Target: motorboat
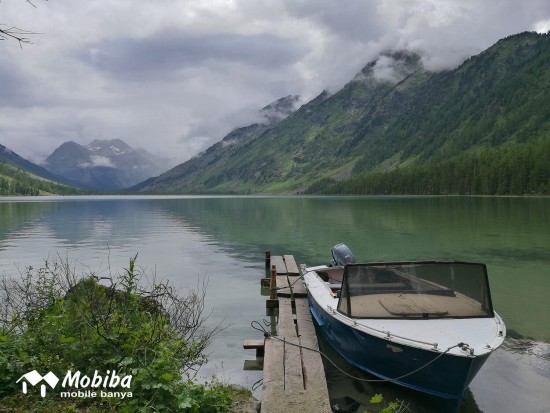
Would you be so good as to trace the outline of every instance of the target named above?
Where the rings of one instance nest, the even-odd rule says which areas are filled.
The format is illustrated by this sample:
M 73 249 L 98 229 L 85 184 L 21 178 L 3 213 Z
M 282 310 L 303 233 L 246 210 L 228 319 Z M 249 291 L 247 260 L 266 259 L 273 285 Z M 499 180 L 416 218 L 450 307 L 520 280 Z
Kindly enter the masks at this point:
M 463 399 L 469 384 L 490 355 L 503 343 L 506 335 L 506 327 L 501 317 L 493 310 L 486 266 L 480 263 L 453 261 L 423 261 L 411 262 L 357 263 L 350 249 L 343 243 L 331 248 L 332 264 L 312 267 L 303 266 L 302 273 L 307 290 L 311 313 L 331 346 L 351 364 L 383 380 L 447 399 Z

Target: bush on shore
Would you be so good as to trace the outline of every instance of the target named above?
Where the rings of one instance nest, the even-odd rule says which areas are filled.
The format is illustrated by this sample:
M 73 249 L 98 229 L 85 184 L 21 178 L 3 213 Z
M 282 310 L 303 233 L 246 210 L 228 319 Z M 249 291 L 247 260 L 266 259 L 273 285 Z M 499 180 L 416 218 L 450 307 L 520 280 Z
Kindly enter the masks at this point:
M 210 329 L 205 327 L 204 301 L 205 284 L 197 291 L 176 289 L 167 283 L 150 282 L 136 266 L 137 254 L 120 274 L 99 276 L 93 272 L 78 276 L 68 260 L 60 258 L 45 262 L 41 268 L 28 267 L 16 278 L 5 276 L 0 279 L 0 372 L 0 412 L 70 412 L 74 411 L 95 412 L 230 412 L 232 399 L 232 389 L 213 378 L 210 383 L 199 384 L 193 380 L 198 369 L 206 360 L 205 349 L 221 327 Z M 130 387 L 102 388 L 87 388 L 98 392 L 96 397 L 61 398 L 60 389 L 66 371 L 78 372 L 91 378 L 96 370 L 101 375 L 106 376 L 113 372 L 120 377 L 131 376 Z M 55 389 L 47 387 L 47 397 L 41 397 L 38 384 L 23 395 L 19 378 L 34 370 L 43 375 L 51 370 L 60 380 Z M 125 392 L 127 397 L 101 397 L 100 389 L 111 391 Z M 62 387 L 62 391 L 80 390 L 73 384 L 72 389 Z

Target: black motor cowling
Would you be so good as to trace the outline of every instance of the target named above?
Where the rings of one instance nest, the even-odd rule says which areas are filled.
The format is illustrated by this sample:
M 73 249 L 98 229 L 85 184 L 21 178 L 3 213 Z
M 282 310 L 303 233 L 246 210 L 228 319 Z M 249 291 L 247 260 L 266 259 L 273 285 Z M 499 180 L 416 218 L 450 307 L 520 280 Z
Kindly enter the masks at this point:
M 347 264 L 355 264 L 356 260 L 351 251 L 345 244 L 341 243 L 336 245 L 331 248 L 332 258 L 332 265 L 337 266 L 343 268 Z

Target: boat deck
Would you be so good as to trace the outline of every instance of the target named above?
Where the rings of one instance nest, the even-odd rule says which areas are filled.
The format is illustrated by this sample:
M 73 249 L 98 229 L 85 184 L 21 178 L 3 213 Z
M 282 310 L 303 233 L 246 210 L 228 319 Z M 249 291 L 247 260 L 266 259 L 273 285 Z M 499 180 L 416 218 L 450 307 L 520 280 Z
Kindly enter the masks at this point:
M 453 296 L 422 294 L 384 293 L 382 294 L 368 294 L 350 297 L 351 312 L 351 316 L 355 318 L 368 318 L 415 317 L 441 317 L 486 316 L 486 311 L 482 309 L 480 303 L 465 296 L 460 294 Z

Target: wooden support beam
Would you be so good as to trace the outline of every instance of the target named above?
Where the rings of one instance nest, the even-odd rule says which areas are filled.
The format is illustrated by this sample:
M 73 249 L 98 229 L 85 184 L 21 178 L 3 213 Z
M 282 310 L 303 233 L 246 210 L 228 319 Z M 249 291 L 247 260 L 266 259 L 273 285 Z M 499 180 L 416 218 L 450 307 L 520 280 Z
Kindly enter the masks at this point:
M 266 272 L 269 271 L 270 271 L 271 265 L 271 251 L 267 250 L 266 252 L 265 250 L 265 268 Z
M 272 300 L 277 299 L 277 295 L 276 290 L 277 286 L 276 273 L 276 269 L 275 265 L 272 265 L 271 273 L 270 278 L 270 300 Z
M 275 308 L 279 308 L 279 300 L 277 299 L 267 299 L 266 302 L 266 308 L 271 309 Z
M 243 348 L 246 349 L 255 349 L 256 351 L 256 357 L 264 357 L 264 339 L 245 339 L 243 343 Z
M 253 349 L 264 348 L 264 339 L 245 339 L 243 342 L 243 348 L 246 349 Z
M 246 371 L 262 371 L 263 369 L 263 360 L 261 359 L 256 359 L 254 360 L 245 360 L 244 363 L 243 370 Z

